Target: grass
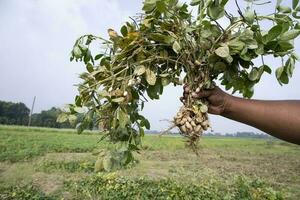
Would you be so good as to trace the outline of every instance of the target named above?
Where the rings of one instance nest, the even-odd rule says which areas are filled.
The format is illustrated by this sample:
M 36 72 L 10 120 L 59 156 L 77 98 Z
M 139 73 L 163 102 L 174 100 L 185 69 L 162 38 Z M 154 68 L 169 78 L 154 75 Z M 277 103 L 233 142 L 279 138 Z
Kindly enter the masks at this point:
M 116 177 L 121 177 L 129 183 L 134 185 L 136 178 L 145 177 L 145 181 L 135 183 L 142 184 L 149 183 L 150 190 L 156 190 L 152 185 L 161 184 L 160 180 L 171 180 L 184 185 L 208 183 L 217 183 L 222 188 L 232 187 L 236 189 L 240 188 L 236 182 L 237 177 L 247 177 L 251 180 L 248 185 L 258 179 L 271 186 L 271 188 L 284 194 L 286 199 L 300 199 L 300 150 L 299 146 L 276 140 L 240 138 L 210 137 L 204 137 L 201 142 L 200 155 L 196 156 L 191 150 L 185 148 L 185 143 L 182 137 L 147 135 L 143 142 L 144 150 L 136 156 L 140 162 L 134 166 L 115 172 Z M 109 148 L 108 143 L 96 143 L 101 136 L 97 132 L 89 131 L 81 135 L 72 130 L 65 130 L 41 128 L 30 128 L 15 126 L 0 126 L 0 198 L 5 199 L 1 194 L 12 195 L 9 191 L 14 191 L 21 196 L 36 190 L 49 197 L 71 199 L 85 197 L 87 191 L 91 191 L 95 196 L 99 195 L 99 191 L 92 191 L 90 186 L 85 184 L 97 181 L 107 184 L 105 179 L 97 179 L 93 170 L 93 163 L 98 157 L 91 152 L 101 149 Z M 164 187 L 178 188 L 177 186 L 163 182 Z M 217 188 L 206 185 L 213 191 Z M 115 190 L 107 190 L 107 195 Z M 73 191 L 80 196 L 72 196 Z M 185 192 L 176 189 L 175 193 Z M 75 185 L 66 184 L 71 182 Z M 102 173 L 105 177 L 107 173 Z
M 60 131 L 57 129 L 35 128 L 15 127 L 17 126 L 9 127 L 5 126 L 1 126 L 0 129 L 0 161 L 8 161 L 12 162 L 25 161 L 38 156 L 44 155 L 45 153 L 58 152 L 90 152 L 95 148 L 100 146 L 105 147 L 105 143 L 98 144 L 99 136 L 94 134 L 93 135 L 89 134 L 77 135 L 75 131 L 68 130 L 64 130 Z

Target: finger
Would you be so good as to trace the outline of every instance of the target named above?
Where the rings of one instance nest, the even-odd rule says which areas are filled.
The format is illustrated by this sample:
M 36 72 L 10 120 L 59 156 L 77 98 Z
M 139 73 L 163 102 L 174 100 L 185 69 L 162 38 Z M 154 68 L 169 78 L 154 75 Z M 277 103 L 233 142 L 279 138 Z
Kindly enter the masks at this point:
M 181 94 L 185 95 L 189 95 L 191 93 L 189 92 L 182 91 L 184 92 Z
M 186 100 L 187 99 L 189 95 L 188 93 L 184 93 L 183 96 Z
M 196 98 L 206 98 L 210 96 L 213 92 L 212 90 L 205 90 L 201 91 L 198 93 L 197 94 L 195 97 Z
M 184 102 L 184 97 L 180 97 L 180 100 L 183 104 Z
M 185 93 L 189 93 L 190 92 L 190 88 L 187 86 L 188 87 L 184 87 L 184 91 Z

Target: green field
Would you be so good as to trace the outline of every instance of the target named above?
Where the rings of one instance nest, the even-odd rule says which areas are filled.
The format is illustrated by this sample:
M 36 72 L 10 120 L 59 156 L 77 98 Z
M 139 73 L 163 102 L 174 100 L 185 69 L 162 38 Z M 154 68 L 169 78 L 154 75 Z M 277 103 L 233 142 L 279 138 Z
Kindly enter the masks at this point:
M 13 126 L 0 126 L 0 199 L 300 199 L 300 146 L 291 144 L 277 140 L 210 137 L 204 137 L 201 142 L 200 155 L 198 156 L 185 147 L 184 139 L 180 137 L 147 135 L 143 143 L 143 150 L 136 156 L 139 162 L 125 169 L 113 172 L 94 173 L 94 164 L 96 157 L 93 152 L 111 147 L 106 142 L 97 143 L 101 136 L 92 131 L 78 136 L 73 130 L 65 130 L 38 128 L 29 128 Z

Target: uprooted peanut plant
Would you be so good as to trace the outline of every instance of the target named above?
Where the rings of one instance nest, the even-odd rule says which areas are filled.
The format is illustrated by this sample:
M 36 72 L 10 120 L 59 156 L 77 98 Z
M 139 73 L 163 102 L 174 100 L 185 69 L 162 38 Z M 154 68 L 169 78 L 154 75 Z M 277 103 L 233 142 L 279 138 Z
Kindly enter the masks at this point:
M 195 147 L 200 135 L 210 127 L 207 114 L 208 108 L 208 102 L 204 99 L 193 98 L 198 91 L 215 87 L 215 80 L 219 80 L 225 88 L 242 93 L 245 98 L 250 98 L 253 94 L 253 86 L 259 82 L 265 72 L 271 74 L 272 70 L 264 61 L 264 56 L 270 55 L 280 59 L 280 66 L 276 70 L 276 76 L 280 84 L 287 84 L 292 75 L 297 57 L 294 51 L 294 45 L 293 41 L 300 33 L 299 14 L 300 8 L 298 0 L 294 0 L 292 7 L 287 7 L 278 1 L 273 13 L 259 13 L 254 10 L 259 6 L 268 6 L 270 2 L 254 0 L 245 0 L 246 8 L 242 10 L 237 1 L 233 1 L 239 14 L 235 17 L 224 9 L 229 0 L 193 0 L 190 4 L 180 3 L 176 0 L 145 0 L 142 13 L 133 18 L 122 27 L 119 33 L 112 29 L 108 30 L 108 39 L 92 35 L 84 35 L 77 40 L 72 51 L 71 60 L 81 61 L 85 63 L 87 71 L 79 75 L 83 82 L 78 85 L 79 94 L 75 99 L 75 104 L 69 106 L 65 113 L 59 117 L 59 121 L 69 120 L 74 121 L 78 112 L 84 115 L 77 127 L 80 133 L 92 123 L 96 123 L 110 141 L 123 143 L 118 152 L 120 165 L 125 165 L 132 161 L 132 151 L 139 150 L 141 139 L 144 135 L 144 129 L 150 129 L 150 125 L 147 119 L 139 114 L 148 98 L 157 99 L 162 95 L 164 87 L 170 84 L 177 85 L 188 84 L 189 96 L 182 99 L 183 105 L 174 119 L 174 123 L 188 140 L 191 147 Z M 95 55 L 91 53 L 92 45 L 94 41 L 99 41 L 102 47 Z M 255 65 L 253 61 L 258 58 L 262 59 L 260 65 Z M 273 24 L 268 29 L 261 25 L 269 22 Z M 220 19 L 228 24 L 225 28 Z

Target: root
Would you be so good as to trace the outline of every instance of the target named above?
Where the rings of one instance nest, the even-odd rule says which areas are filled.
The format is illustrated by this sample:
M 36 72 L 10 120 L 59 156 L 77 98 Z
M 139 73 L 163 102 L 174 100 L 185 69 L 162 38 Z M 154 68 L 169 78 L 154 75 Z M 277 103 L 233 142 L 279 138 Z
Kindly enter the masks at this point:
M 166 130 L 165 130 L 159 134 L 159 138 L 160 137 L 166 134 L 170 131 L 176 127 L 177 127 L 174 123 L 173 125 Z

